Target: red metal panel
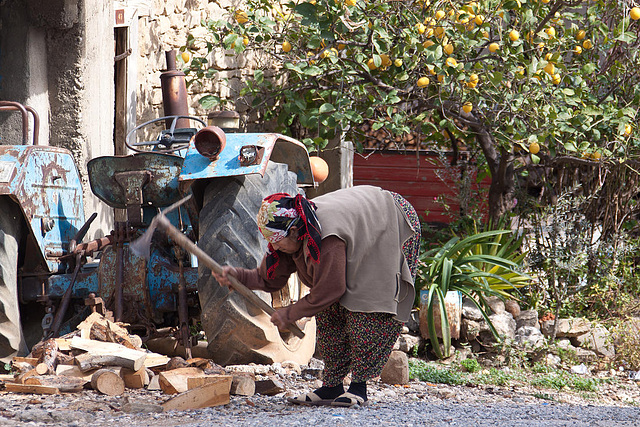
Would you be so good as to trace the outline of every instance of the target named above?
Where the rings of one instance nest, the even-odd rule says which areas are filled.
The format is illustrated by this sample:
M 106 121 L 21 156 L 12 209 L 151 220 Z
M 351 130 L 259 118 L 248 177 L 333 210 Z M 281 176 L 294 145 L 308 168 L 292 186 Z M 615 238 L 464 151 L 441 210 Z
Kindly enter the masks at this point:
M 356 154 L 354 158 L 354 185 L 375 185 L 400 194 L 410 202 L 424 221 L 429 222 L 447 223 L 451 222 L 461 209 L 458 200 L 457 178 L 460 173 L 460 169 L 445 165 L 443 161 L 448 162 L 451 156 L 443 157 L 431 152 L 405 152 L 379 151 L 362 155 Z M 486 180 L 480 186 L 487 189 L 490 182 Z M 442 204 L 443 200 L 447 207 Z

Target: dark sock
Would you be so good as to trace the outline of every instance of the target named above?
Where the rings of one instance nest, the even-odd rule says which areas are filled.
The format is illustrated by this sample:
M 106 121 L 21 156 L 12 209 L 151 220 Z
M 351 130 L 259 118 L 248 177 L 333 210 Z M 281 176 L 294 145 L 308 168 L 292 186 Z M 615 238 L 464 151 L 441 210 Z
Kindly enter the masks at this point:
M 341 384 L 331 387 L 323 386 L 313 392 L 322 399 L 334 399 L 344 393 L 344 388 L 342 384 Z
M 348 392 L 357 395 L 361 397 L 366 401 L 367 399 L 367 389 L 366 382 L 352 382 L 350 385 Z

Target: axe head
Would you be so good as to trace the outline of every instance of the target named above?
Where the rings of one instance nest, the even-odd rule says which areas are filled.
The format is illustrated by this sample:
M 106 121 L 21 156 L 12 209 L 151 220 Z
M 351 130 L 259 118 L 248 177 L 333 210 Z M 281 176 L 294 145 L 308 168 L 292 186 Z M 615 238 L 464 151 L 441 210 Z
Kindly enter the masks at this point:
M 136 255 L 144 258 L 148 261 L 150 258 L 150 251 L 151 241 L 155 230 L 157 226 L 157 223 L 154 218 L 149 226 L 142 236 L 130 243 L 129 249 Z

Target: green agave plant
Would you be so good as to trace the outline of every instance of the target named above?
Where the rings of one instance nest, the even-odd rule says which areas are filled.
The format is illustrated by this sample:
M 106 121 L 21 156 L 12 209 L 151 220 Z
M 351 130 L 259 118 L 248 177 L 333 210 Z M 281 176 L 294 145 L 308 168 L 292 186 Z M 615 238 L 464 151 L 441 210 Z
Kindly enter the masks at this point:
M 447 291 L 458 291 L 476 304 L 496 339 L 500 339 L 489 317 L 486 296 L 512 297 L 506 290 L 513 290 L 526 285 L 533 279 L 522 271 L 522 261 L 526 255 L 519 252 L 522 239 L 514 237 L 511 230 L 494 230 L 474 234 L 463 239 L 453 237 L 441 247 L 429 250 L 421 256 L 417 282 L 420 290 L 428 290 L 427 299 L 423 304 L 427 306 L 427 320 L 430 339 L 437 358 L 449 357 L 451 343 L 450 328 L 444 302 Z M 434 310 L 435 306 L 439 308 L 443 347 L 441 351 L 436 332 L 434 320 Z

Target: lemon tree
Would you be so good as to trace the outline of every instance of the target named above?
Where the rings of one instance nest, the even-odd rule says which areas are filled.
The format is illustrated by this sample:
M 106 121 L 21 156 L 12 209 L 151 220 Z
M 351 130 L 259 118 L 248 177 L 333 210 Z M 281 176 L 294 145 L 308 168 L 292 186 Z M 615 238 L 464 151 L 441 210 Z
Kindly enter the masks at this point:
M 226 19 L 202 23 L 207 36 L 190 36 L 183 50 L 194 53 L 186 71 L 190 80 L 206 85 L 206 79 L 215 78 L 218 69 L 209 62 L 213 52 L 242 56 L 254 48 L 259 63 L 238 94 L 263 119 L 276 121 L 281 132 L 294 135 L 310 147 L 321 150 L 330 139 L 343 135 L 361 149 L 367 137 L 360 128 L 365 121 L 393 136 L 419 131 L 434 149 L 457 144 L 480 149 L 492 178 L 489 205 L 493 219 L 512 209 L 516 174 L 527 165 L 562 156 L 591 161 L 623 160 L 637 156 L 639 139 L 633 129 L 640 103 L 638 42 L 639 16 L 630 1 L 458 0 L 381 1 L 305 0 L 294 1 L 246 0 L 241 10 L 230 8 Z M 221 99 L 214 92 L 201 101 L 212 108 Z M 528 150 L 535 142 L 540 151 Z M 248 37 L 249 43 L 235 42 Z

